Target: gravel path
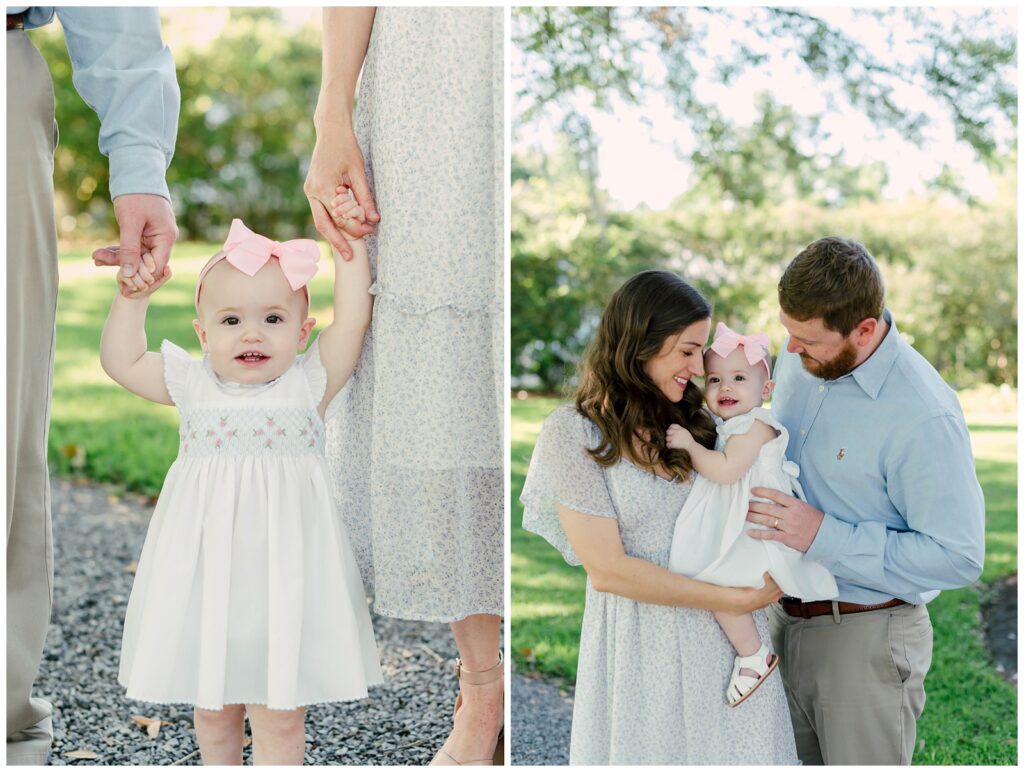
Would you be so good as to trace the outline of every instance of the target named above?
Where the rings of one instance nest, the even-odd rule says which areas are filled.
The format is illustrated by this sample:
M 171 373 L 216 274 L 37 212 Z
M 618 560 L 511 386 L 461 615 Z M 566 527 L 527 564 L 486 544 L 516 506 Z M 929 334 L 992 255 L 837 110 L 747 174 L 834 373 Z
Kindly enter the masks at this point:
M 128 701 L 116 680 L 123 620 L 136 561 L 140 553 L 153 505 L 146 498 L 130 495 L 116 498 L 101 486 L 54 480 L 52 501 L 55 556 L 54 608 L 35 694 L 49 699 L 55 705 L 55 738 L 50 764 L 156 765 L 200 763 L 192 725 L 191 706 L 155 705 Z M 456 686 L 449 663 L 457 654 L 447 625 L 373 617 L 386 682 L 363 701 L 314 706 L 307 710 L 306 764 L 410 765 L 427 763 L 448 733 Z M 132 720 L 133 714 L 166 721 L 154 739 Z M 80 760 L 65 754 L 76 751 L 92 751 L 96 758 Z
M 511 695 L 512 703 L 511 722 L 513 743 L 511 756 L 513 765 L 567 765 L 568 761 L 573 699 L 571 692 L 538 677 L 529 677 L 513 673 Z

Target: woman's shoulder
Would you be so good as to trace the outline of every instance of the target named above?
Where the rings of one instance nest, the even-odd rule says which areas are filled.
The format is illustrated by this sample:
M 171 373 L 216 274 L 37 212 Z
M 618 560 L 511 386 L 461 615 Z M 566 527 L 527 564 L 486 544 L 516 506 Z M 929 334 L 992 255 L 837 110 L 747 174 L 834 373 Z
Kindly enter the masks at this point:
M 544 420 L 541 431 L 546 436 L 552 438 L 561 438 L 578 442 L 582 441 L 590 443 L 597 437 L 599 430 L 592 420 L 579 411 L 574 404 L 562 404 L 554 409 Z

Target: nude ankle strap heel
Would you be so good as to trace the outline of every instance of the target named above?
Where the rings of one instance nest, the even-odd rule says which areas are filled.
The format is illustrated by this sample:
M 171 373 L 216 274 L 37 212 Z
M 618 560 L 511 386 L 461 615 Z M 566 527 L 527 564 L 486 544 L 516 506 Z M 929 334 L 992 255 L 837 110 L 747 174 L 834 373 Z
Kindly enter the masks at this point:
M 499 650 L 499 658 L 496 665 L 486 670 L 480 671 L 472 671 L 465 668 L 462 664 L 461 659 L 456 658 L 453 671 L 460 684 L 479 686 L 494 683 L 504 676 L 503 655 Z M 457 760 L 443 749 L 439 750 L 431 765 L 504 765 L 504 727 L 499 731 L 493 756 L 489 758 L 461 761 Z M 461 691 L 456 700 L 453 716 L 457 713 L 462 703 Z

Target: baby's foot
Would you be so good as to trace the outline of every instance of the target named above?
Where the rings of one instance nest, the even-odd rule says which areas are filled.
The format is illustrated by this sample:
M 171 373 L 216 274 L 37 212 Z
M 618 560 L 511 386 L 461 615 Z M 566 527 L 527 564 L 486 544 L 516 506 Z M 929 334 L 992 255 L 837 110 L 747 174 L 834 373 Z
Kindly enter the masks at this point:
M 364 208 L 358 204 L 350 188 L 343 186 L 339 186 L 336 190 L 337 195 L 332 199 L 329 207 L 333 221 L 349 241 L 356 240 L 360 237 L 347 232 L 347 228 L 356 223 L 363 224 L 367 222 Z

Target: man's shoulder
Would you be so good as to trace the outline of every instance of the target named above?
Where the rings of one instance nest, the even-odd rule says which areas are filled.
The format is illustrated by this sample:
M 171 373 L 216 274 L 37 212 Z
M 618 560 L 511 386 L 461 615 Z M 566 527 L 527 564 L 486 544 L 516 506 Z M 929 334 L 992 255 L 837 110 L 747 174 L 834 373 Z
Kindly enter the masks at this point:
M 954 390 L 949 386 L 931 363 L 907 342 L 901 340 L 890 378 L 882 394 L 885 398 L 901 402 L 907 418 L 915 419 L 944 414 L 962 417 L 962 410 Z

